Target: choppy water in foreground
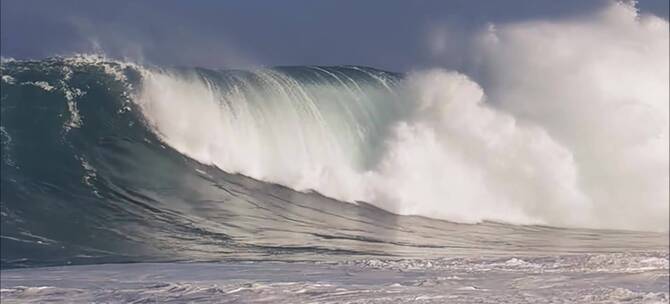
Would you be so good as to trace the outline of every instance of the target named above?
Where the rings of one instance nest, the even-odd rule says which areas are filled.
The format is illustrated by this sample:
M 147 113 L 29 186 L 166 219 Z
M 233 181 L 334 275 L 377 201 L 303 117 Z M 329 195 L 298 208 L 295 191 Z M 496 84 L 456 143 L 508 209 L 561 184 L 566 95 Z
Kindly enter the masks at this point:
M 350 261 L 345 263 L 257 262 L 128 264 L 57 267 L 3 271 L 1 295 L 3 303 L 44 302 L 48 301 L 114 303 L 118 302 L 149 303 L 157 302 L 240 303 L 395 303 L 403 302 L 422 303 L 668 303 L 668 254 L 627 255 L 623 254 L 603 254 L 539 258 L 502 258 L 482 259 L 478 258 L 422 260 L 407 259 L 399 260 L 371 259 Z

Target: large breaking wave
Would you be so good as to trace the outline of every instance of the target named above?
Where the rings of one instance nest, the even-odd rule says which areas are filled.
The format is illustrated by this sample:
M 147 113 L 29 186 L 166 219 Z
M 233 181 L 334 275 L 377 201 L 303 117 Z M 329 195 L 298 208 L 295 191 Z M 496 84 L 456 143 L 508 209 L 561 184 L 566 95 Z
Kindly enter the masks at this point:
M 488 97 L 479 85 L 462 74 L 441 70 L 419 71 L 401 77 L 369 69 L 353 67 L 326 68 L 312 67 L 252 71 L 247 73 L 205 72 L 189 75 L 165 71 L 146 72 L 142 91 L 136 100 L 149 122 L 167 143 L 186 155 L 226 170 L 302 190 L 313 189 L 325 195 L 345 201 L 365 201 L 401 214 L 416 214 L 462 222 L 493 220 L 524 224 L 535 223 L 569 226 L 668 230 L 668 22 L 654 17 L 637 15 L 631 6 L 617 4 L 585 20 L 516 24 L 490 29 L 477 38 L 481 72 L 491 91 Z
M 211 182 L 214 168 L 303 191 L 314 191 L 335 199 L 356 204 L 370 203 L 388 211 L 470 223 L 488 220 L 519 224 L 668 231 L 668 22 L 652 16 L 638 16 L 629 5 L 615 5 L 589 19 L 564 22 L 541 22 L 492 27 L 474 40 L 479 78 L 487 90 L 463 74 L 439 69 L 398 74 L 365 67 L 284 67 L 247 70 L 218 70 L 156 67 L 87 56 L 29 61 L 2 61 L 2 192 L 3 240 L 21 242 L 54 243 L 45 234 L 69 235 L 71 243 L 86 244 L 89 255 L 115 242 L 142 240 L 142 231 L 150 229 L 157 248 L 170 247 L 155 236 L 204 230 L 191 224 L 202 220 L 202 205 L 229 194 L 215 194 L 202 190 L 214 183 L 231 195 L 240 178 L 221 172 L 227 186 Z M 142 228 L 129 233 L 106 226 L 102 222 L 128 223 Z M 215 240 L 220 223 L 210 218 L 206 230 Z M 232 209 L 230 216 L 252 212 L 248 208 Z M 259 200 L 253 190 L 246 189 L 244 196 Z M 152 217 L 151 225 L 136 223 L 143 217 Z M 19 255 L 3 246 L 3 257 Z M 177 230 L 165 231 L 161 223 L 169 223 Z M 229 230 L 217 241 L 228 242 Z M 91 231 L 85 236 L 74 231 Z

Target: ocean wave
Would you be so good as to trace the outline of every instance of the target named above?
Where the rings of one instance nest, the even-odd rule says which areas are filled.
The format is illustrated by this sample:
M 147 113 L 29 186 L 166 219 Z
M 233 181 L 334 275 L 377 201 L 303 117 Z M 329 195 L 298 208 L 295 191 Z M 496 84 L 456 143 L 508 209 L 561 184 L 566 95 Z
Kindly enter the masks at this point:
M 454 248 L 495 248 L 468 238 L 455 238 L 437 227 L 453 227 L 453 223 L 483 223 L 476 228 L 457 227 L 462 230 L 497 229 L 513 232 L 533 230 L 531 238 L 553 234 L 542 228 L 498 226 L 492 222 L 516 225 L 668 231 L 668 80 L 667 59 L 668 48 L 667 21 L 632 13 L 628 5 L 616 5 L 588 20 L 543 22 L 535 32 L 522 25 L 491 28 L 479 37 L 487 52 L 481 54 L 483 86 L 461 73 L 436 69 L 399 74 L 361 66 L 308 66 L 229 70 L 157 67 L 90 56 L 29 60 L 2 60 L 2 243 L 17 241 L 3 250 L 3 265 L 50 264 L 190 258 L 208 259 L 224 255 L 251 257 L 272 253 L 324 252 L 367 255 L 412 252 L 420 248 L 459 250 Z M 612 241 L 611 231 L 549 229 L 572 245 L 600 238 Z M 626 245 L 655 243 L 663 234 L 630 233 L 640 237 Z M 577 26 L 594 32 L 590 39 L 564 31 Z M 533 45 L 557 44 L 541 51 Z M 51 240 L 37 246 L 33 239 Z M 582 50 L 598 50 L 596 57 Z M 636 43 L 609 43 L 612 39 Z

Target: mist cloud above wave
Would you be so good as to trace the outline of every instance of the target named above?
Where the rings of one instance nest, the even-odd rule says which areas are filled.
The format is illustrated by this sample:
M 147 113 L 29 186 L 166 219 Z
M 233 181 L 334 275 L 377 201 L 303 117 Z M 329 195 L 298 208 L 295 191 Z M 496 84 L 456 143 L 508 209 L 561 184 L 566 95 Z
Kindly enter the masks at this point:
M 486 103 L 481 100 L 484 93 L 472 83 L 439 72 L 417 73 L 410 81 L 418 92 L 416 98 L 431 105 L 426 114 L 442 113 L 442 119 L 432 119 L 428 126 L 422 121 L 402 125 L 383 176 L 396 176 L 389 181 L 381 177 L 384 189 L 400 189 L 397 211 L 410 214 L 440 214 L 447 218 L 508 220 L 514 222 L 521 218 L 550 224 L 639 229 L 668 229 L 668 104 L 670 100 L 668 93 L 668 22 L 652 15 L 639 15 L 632 4 L 614 3 L 595 14 L 562 21 L 540 21 L 491 25 L 473 40 L 471 61 L 477 76 L 486 86 Z M 401 175 L 417 177 L 414 188 Z M 463 83 L 454 89 L 454 81 Z M 412 197 L 421 197 L 417 204 Z M 469 202 L 463 205 L 451 202 Z
M 487 92 L 496 107 L 503 109 L 521 120 L 539 124 L 559 143 L 573 153 L 579 174 L 579 186 L 592 202 L 602 225 L 613 226 L 639 225 L 651 227 L 668 227 L 668 149 L 669 59 L 668 21 L 649 15 L 638 15 L 632 5 L 615 3 L 592 16 L 560 22 L 531 22 L 501 26 L 483 34 L 478 49 L 481 59 L 481 74 L 487 84 Z

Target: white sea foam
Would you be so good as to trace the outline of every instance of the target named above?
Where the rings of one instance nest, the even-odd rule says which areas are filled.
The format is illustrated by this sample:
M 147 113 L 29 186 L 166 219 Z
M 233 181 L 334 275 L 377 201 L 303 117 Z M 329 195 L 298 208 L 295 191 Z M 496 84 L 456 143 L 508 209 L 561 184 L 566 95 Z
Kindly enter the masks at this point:
M 38 87 L 44 90 L 45 91 L 53 91 L 55 88 L 47 82 L 43 81 L 36 81 L 34 82 L 25 82 L 21 84 L 24 85 L 32 85 L 36 87 Z
M 63 127 L 66 132 L 70 131 L 73 128 L 80 128 L 82 124 L 82 118 L 79 112 L 76 99 L 81 96 L 82 96 L 86 93 L 77 88 L 71 89 L 64 85 L 63 86 L 63 93 L 67 101 L 68 110 L 70 117 Z
M 2 75 L 1 79 L 2 81 L 7 83 L 9 84 L 13 84 L 15 83 L 15 79 L 9 75 Z

